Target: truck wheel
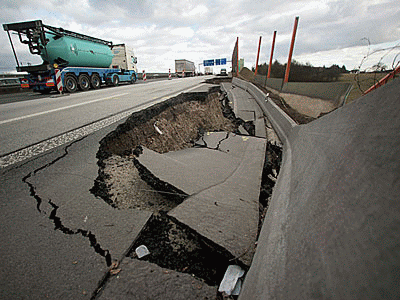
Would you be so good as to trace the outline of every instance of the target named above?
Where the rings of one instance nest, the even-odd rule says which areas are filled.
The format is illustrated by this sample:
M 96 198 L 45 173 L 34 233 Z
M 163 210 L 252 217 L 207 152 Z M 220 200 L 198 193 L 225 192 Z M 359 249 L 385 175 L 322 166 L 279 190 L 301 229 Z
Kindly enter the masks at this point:
M 89 76 L 85 74 L 80 74 L 78 78 L 78 83 L 80 90 L 85 91 L 89 90 L 90 88 L 90 83 Z
M 130 83 L 132 84 L 136 82 L 136 80 L 137 80 L 135 75 L 133 74 L 132 73 Z
M 93 89 L 97 89 L 100 88 L 101 84 L 101 79 L 99 75 L 97 74 L 93 74 L 90 79 L 91 85 Z
M 116 75 L 114 75 L 112 79 L 112 82 L 113 86 L 118 86 L 119 84 L 119 77 Z
M 71 75 L 66 75 L 64 79 L 65 88 L 67 92 L 72 93 L 74 93 L 77 89 L 77 80 L 75 76 Z

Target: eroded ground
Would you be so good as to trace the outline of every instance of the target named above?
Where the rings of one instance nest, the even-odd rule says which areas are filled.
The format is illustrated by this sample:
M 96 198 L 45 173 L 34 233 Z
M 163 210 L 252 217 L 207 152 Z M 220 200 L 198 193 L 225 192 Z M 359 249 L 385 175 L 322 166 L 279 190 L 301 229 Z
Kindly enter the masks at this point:
M 235 117 L 225 94 L 212 87 L 209 93 L 197 93 L 183 94 L 140 112 L 135 113 L 124 123 L 102 140 L 97 154 L 99 169 L 99 175 L 91 191 L 116 209 L 135 209 L 153 211 L 153 216 L 133 244 L 128 254 L 129 259 L 137 260 L 134 249 L 140 245 L 147 245 L 151 254 L 141 260 L 156 264 L 160 267 L 191 275 L 210 286 L 218 286 L 228 265 L 233 264 L 241 265 L 245 270 L 249 267 L 242 262 L 240 256 L 236 257 L 216 243 L 207 238 L 167 214 L 190 196 L 155 177 L 137 161 L 144 147 L 161 154 L 199 146 L 202 137 L 210 132 L 231 132 L 239 135 L 239 126 L 246 129 L 249 136 L 254 135 L 254 126 Z M 261 228 L 262 222 L 279 169 L 281 158 L 280 146 L 267 142 L 260 194 L 257 204 L 260 221 L 257 227 Z M 218 147 L 229 135 L 225 135 L 213 150 L 219 151 Z M 216 293 L 217 298 L 223 295 Z

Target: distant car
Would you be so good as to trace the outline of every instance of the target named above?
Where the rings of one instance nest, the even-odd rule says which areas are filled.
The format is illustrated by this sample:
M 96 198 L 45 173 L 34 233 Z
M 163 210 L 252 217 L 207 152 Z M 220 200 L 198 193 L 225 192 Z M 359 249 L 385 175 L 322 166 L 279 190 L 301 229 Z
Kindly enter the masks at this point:
M 226 69 L 221 69 L 220 74 L 221 75 L 227 75 L 227 73 Z

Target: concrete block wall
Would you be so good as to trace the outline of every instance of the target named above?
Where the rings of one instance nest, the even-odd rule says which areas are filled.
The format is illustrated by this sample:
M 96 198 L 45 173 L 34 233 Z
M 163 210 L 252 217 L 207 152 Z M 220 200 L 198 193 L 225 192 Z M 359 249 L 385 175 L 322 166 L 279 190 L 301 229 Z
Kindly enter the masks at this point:
M 283 163 L 261 232 L 255 256 L 245 280 L 239 299 L 400 299 L 400 198 L 400 80 L 397 79 L 369 94 L 306 125 L 282 126 L 284 148 Z M 282 117 L 274 117 L 279 112 L 273 108 L 267 108 L 273 124 L 282 123 Z M 241 82 L 238 84 L 251 90 L 250 83 Z
M 282 85 L 284 79 L 274 78 L 270 78 L 265 81 L 265 76 L 258 75 L 253 79 L 256 83 L 273 89 L 283 93 L 288 93 L 297 94 L 320 99 L 329 100 L 334 103 L 335 107 L 339 107 L 343 105 L 346 98 L 350 91 L 352 87 L 352 83 L 336 82 L 290 82 Z

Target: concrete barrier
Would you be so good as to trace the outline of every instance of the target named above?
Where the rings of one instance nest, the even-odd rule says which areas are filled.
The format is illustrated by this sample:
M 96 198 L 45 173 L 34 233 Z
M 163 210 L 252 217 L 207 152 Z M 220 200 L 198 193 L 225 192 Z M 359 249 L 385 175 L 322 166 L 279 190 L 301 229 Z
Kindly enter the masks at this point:
M 254 82 L 261 85 L 261 86 L 268 87 L 283 93 L 289 93 L 302 95 L 310 97 L 322 99 L 332 101 L 336 107 L 341 107 L 344 103 L 346 98 L 350 92 L 352 87 L 352 83 L 338 82 L 289 82 L 283 85 L 283 79 L 275 78 L 269 78 L 266 82 L 265 76 L 258 75 L 254 77 Z
M 280 111 L 272 106 L 266 108 L 268 117 L 275 126 L 281 122 L 284 146 L 283 163 L 260 235 L 255 256 L 245 280 L 239 299 L 400 299 L 400 279 L 400 204 L 399 200 L 400 187 L 400 80 L 397 79 L 371 93 L 308 124 L 290 127 L 285 117 L 277 115 Z M 234 80 L 238 85 L 258 93 L 249 83 Z
M 231 83 L 247 91 L 254 97 L 258 104 L 262 109 L 271 123 L 279 138 L 283 144 L 287 144 L 289 142 L 288 139 L 289 134 L 296 125 L 296 123 L 275 104 L 272 99 L 268 98 L 262 91 L 252 84 L 246 81 L 239 79 L 235 77 Z

